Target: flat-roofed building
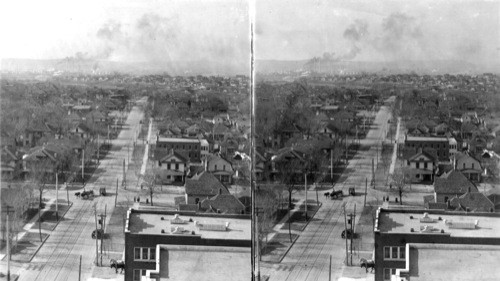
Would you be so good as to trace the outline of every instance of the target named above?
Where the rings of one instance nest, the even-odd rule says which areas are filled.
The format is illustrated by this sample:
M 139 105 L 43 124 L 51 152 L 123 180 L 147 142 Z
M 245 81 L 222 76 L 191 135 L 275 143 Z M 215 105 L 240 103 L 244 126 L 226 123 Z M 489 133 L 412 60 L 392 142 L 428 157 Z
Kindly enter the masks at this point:
M 145 276 L 147 270 L 157 270 L 157 245 L 200 246 L 205 246 L 208 252 L 211 248 L 215 253 L 221 247 L 251 248 L 251 219 L 249 215 L 227 215 L 203 213 L 162 211 L 158 210 L 139 210 L 131 208 L 127 213 L 125 229 L 125 280 L 140 280 L 141 276 Z M 251 262 L 251 256 L 248 252 L 248 267 Z M 177 272 L 177 269 L 169 268 L 171 272 Z
M 156 142 L 156 150 L 163 150 L 172 151 L 170 150 L 181 151 L 185 153 L 188 157 L 191 163 L 201 163 L 201 145 L 200 140 L 196 139 L 182 138 L 177 138 L 159 137 L 158 135 Z
M 497 265 L 500 260 L 500 246 L 492 245 L 467 245 L 445 244 L 407 243 L 405 248 L 407 260 L 405 269 L 400 269 L 394 270 L 390 280 L 399 281 L 404 281 L 451 280 L 455 281 L 482 280 L 492 281 L 498 280 L 500 273 L 500 269 Z
M 175 280 L 199 280 L 242 281 L 251 280 L 251 265 L 249 260 L 251 253 L 250 247 L 231 247 L 223 246 L 219 247 L 201 246 L 177 245 L 157 245 L 156 250 L 156 270 L 147 270 L 146 275 L 142 280 L 150 281 Z M 134 271 L 135 276 L 143 273 L 142 272 Z M 235 269 L 229 274 L 228 269 Z
M 389 280 L 396 275 L 397 270 L 403 270 L 408 268 L 409 256 L 407 249 L 407 244 L 423 244 L 446 245 L 451 248 L 462 249 L 464 245 L 500 246 L 500 214 L 492 213 L 472 213 L 437 210 L 403 209 L 390 209 L 378 208 L 374 232 L 375 252 L 375 280 Z M 455 257 L 465 255 L 466 251 L 462 250 L 461 254 Z M 474 263 L 480 263 L 482 259 L 477 259 Z M 474 268 L 473 264 L 469 266 L 470 270 Z M 410 277 L 402 280 L 414 280 Z M 453 262 L 450 257 L 449 263 Z M 456 280 L 452 278 L 448 280 Z

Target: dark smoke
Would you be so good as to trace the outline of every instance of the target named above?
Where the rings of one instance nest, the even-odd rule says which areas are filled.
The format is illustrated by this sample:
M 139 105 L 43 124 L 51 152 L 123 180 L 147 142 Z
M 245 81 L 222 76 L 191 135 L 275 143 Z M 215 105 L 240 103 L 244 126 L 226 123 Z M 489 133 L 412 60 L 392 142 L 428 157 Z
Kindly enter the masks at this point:
M 368 34 L 368 26 L 367 22 L 359 19 L 358 19 L 346 29 L 343 34 L 343 37 L 352 42 L 358 41 L 364 37 Z
M 423 38 L 423 33 L 418 22 L 415 18 L 402 13 L 394 13 L 383 20 L 382 25 L 383 32 L 381 36 L 374 39 L 373 44 L 378 51 L 394 58 L 409 59 L 422 58 L 427 52 Z

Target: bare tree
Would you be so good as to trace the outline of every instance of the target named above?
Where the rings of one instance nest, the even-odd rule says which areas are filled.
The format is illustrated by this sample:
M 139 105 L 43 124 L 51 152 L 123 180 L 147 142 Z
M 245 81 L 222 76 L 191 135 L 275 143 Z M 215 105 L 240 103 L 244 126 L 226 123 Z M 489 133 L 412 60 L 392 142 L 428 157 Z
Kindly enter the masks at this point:
M 158 192 L 158 188 L 157 183 L 159 170 L 152 168 L 151 169 L 147 169 L 146 173 L 143 175 L 142 180 L 141 188 L 146 187 L 145 191 L 150 198 L 150 205 L 153 206 L 153 198 L 154 194 Z
M 276 203 L 276 195 L 272 190 L 260 187 L 257 187 L 255 194 L 256 203 L 258 210 L 257 212 L 258 220 L 259 241 L 260 249 L 261 250 L 267 246 L 268 242 L 267 238 L 269 233 L 271 233 L 273 228 L 275 224 L 277 208 Z M 260 255 L 262 255 L 262 251 L 259 251 Z
M 39 229 L 40 241 L 42 241 L 41 226 L 41 210 L 43 206 L 43 194 L 46 189 L 46 186 L 49 181 L 53 171 L 52 167 L 54 167 L 54 163 L 49 159 L 45 158 L 46 159 L 37 159 L 33 161 L 30 161 L 29 170 L 29 177 L 35 188 L 39 192 L 38 205 Z
M 394 188 L 394 192 L 398 195 L 400 205 L 404 204 L 403 203 L 402 199 L 407 191 L 406 188 L 408 183 L 410 183 L 411 179 L 411 170 L 403 167 L 404 168 L 398 169 L 396 170 L 392 176 L 392 178 L 391 187 Z

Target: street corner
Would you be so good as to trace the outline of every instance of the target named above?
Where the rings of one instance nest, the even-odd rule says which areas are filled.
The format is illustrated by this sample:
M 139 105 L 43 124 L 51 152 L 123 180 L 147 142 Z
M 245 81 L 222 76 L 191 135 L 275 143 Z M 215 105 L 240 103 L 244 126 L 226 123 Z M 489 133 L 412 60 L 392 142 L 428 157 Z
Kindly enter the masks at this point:
M 336 280 L 338 281 L 373 281 L 374 279 L 374 275 L 368 275 L 365 277 L 357 278 L 345 277 L 341 277 Z
M 354 281 L 365 280 L 367 281 L 374 280 L 374 272 L 370 272 L 370 270 L 367 272 L 365 268 L 362 268 L 358 265 L 354 265 L 356 266 L 345 267 L 343 271 L 342 277 L 339 278 L 338 281 Z
M 120 281 L 124 280 L 124 273 L 120 273 L 120 271 L 119 270 L 117 274 L 115 270 L 116 269 L 109 267 L 111 266 L 104 266 L 104 265 L 100 267 L 98 266 L 94 267 L 93 273 L 91 278 L 87 279 L 87 281 L 112 281 L 117 280 L 115 281 Z

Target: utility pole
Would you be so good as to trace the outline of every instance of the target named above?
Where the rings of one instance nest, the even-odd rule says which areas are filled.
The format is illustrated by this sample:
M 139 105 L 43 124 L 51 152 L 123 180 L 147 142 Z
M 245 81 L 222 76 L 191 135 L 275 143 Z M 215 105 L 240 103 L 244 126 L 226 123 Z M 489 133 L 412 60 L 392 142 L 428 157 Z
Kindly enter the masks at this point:
M 7 236 L 7 240 L 6 244 L 7 248 L 6 254 L 7 252 L 7 281 L 10 281 L 10 266 L 11 254 L 10 235 L 10 213 L 15 211 L 10 209 L 13 207 L 6 205 L 6 220 Z
M 354 226 L 356 214 L 355 215 L 356 207 L 356 203 L 354 206 L 354 213 L 352 213 L 349 215 L 350 219 L 350 226 L 351 230 L 350 241 L 350 262 L 352 266 L 353 262 L 352 264 L 353 252 L 353 246 L 354 230 Z
M 84 186 L 84 192 L 85 190 L 84 175 L 84 163 L 85 149 L 83 149 L 82 152 L 82 182 Z
M 372 157 L 372 178 L 371 183 L 373 188 L 375 188 L 375 171 L 374 164 L 374 160 Z
M 59 220 L 58 213 L 58 172 L 56 172 L 56 183 L 55 187 L 56 191 L 56 218 L 57 222 Z
M 100 153 L 100 149 L 99 134 L 97 137 L 97 160 L 99 164 L 100 162 L 100 157 L 99 153 L 100 155 L 99 151 Z
M 122 184 L 126 190 L 126 181 L 125 166 L 125 158 L 123 161 L 123 180 Z
M 345 241 L 345 249 L 346 255 L 345 259 L 346 261 L 346 265 L 349 265 L 348 254 L 348 248 L 347 225 L 347 220 L 346 207 L 346 203 L 344 203 L 343 206 L 345 226 L 344 233 L 346 234 L 344 235 Z
M 308 189 L 307 191 L 307 171 L 304 175 L 305 183 L 304 188 L 305 186 L 305 218 L 307 222 L 308 217 L 307 216 L 307 202 L 308 198 L 307 193 Z
M 96 235 L 95 233 L 96 247 L 96 259 L 95 264 L 98 265 L 98 233 L 97 216 L 97 210 L 96 205 L 94 205 L 95 223 L 95 227 Z
M 367 178 L 365 178 L 365 187 L 364 202 L 364 207 L 366 207 L 366 203 L 367 189 Z
M 331 179 L 333 179 L 333 148 L 331 148 L 330 153 L 330 171 Z
M 81 268 L 82 256 L 80 255 L 79 270 L 79 276 L 78 280 L 81 281 Z
M 115 202 L 115 208 L 117 203 L 118 189 L 118 181 L 119 181 L 117 177 L 116 183 L 116 187 Z
M 105 231 L 104 227 L 106 215 L 104 214 L 100 214 L 99 217 L 100 217 L 101 227 L 102 232 L 101 235 L 101 245 L 100 250 L 101 254 L 100 259 L 100 266 L 102 266 L 103 247 L 104 230 Z M 96 242 L 98 238 L 99 237 L 96 237 Z
M 329 271 L 329 279 L 327 280 L 331 281 L 331 276 L 332 268 L 331 270 L 332 262 L 332 255 L 330 255 Z

